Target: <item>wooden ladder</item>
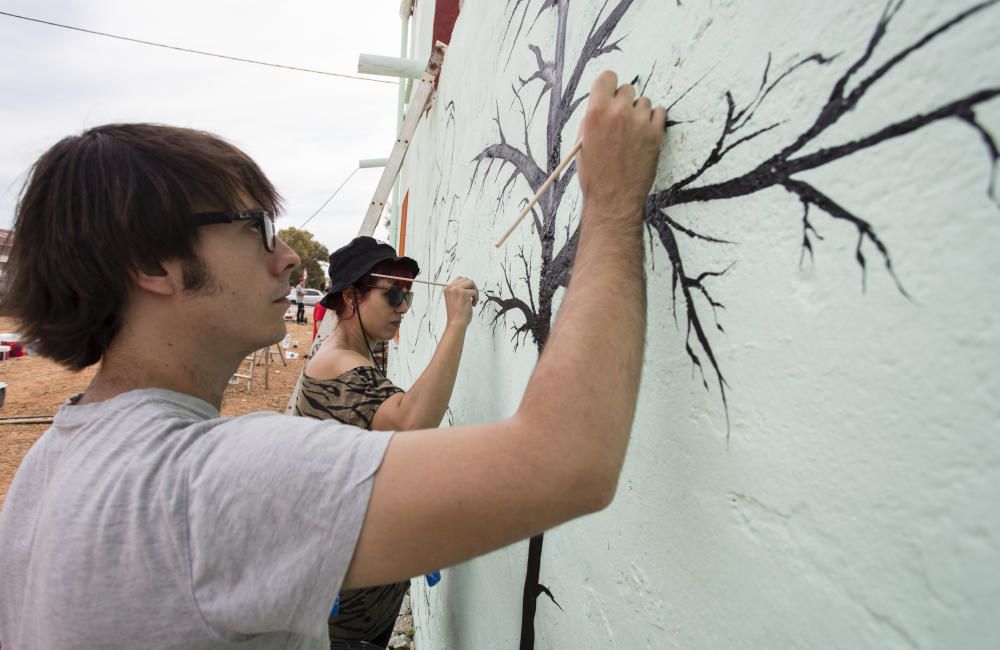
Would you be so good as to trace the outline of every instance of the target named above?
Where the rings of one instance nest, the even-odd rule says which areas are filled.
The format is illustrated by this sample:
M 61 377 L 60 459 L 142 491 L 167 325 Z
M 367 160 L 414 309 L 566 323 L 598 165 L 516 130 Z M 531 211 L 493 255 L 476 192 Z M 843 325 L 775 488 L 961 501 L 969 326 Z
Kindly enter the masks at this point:
M 255 368 L 262 365 L 264 366 L 264 388 L 266 391 L 269 387 L 269 368 L 272 362 L 272 356 L 277 354 L 282 361 L 283 365 L 287 367 L 287 362 L 283 354 L 277 344 L 273 344 L 261 349 L 255 351 L 251 354 L 246 356 L 237 371 L 232 377 L 237 378 L 236 384 L 239 379 L 247 379 L 247 393 L 252 395 L 252 388 Z M 244 364 L 248 365 L 244 370 Z

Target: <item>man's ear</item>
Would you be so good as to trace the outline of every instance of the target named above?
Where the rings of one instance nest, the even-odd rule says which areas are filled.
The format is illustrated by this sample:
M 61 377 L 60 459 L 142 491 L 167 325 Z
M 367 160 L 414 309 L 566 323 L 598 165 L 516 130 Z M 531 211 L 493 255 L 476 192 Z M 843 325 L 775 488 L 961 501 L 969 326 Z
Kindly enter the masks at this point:
M 145 269 L 137 269 L 132 272 L 133 281 L 138 288 L 156 295 L 165 296 L 170 296 L 180 293 L 183 289 L 183 275 L 182 266 L 179 260 L 169 260 Z

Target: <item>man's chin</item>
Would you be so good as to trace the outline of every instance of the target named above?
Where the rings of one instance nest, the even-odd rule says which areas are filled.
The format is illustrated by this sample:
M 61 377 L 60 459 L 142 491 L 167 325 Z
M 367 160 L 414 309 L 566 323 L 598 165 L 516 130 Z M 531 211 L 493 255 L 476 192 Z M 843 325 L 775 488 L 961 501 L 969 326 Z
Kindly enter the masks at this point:
M 267 345 L 271 345 L 276 344 L 283 340 L 287 333 L 287 326 L 284 320 L 282 320 L 273 338 L 269 341 Z
M 282 320 L 274 325 L 270 333 L 267 337 L 262 339 L 259 344 L 255 349 L 260 349 L 277 344 L 283 340 L 287 333 L 286 323 Z

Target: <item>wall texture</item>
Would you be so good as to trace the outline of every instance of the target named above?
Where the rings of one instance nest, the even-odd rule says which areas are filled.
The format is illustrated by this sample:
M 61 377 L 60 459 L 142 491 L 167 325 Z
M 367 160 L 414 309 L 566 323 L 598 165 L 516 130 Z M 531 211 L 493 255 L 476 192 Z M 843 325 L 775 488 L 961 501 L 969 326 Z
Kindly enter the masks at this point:
M 616 500 L 608 510 L 552 530 L 533 546 L 523 543 L 447 571 L 432 590 L 415 581 L 413 600 L 422 648 L 1000 648 L 1000 380 L 995 369 L 1000 358 L 1000 207 L 995 134 L 1000 134 L 1000 2 L 922 0 L 854 2 L 746 0 L 686 1 L 466 0 L 455 29 L 435 103 L 417 134 L 400 179 L 410 193 L 406 249 L 434 280 L 462 273 L 495 292 L 471 327 L 448 421 L 469 424 L 512 414 L 547 335 L 572 261 L 580 199 L 572 169 L 500 252 L 491 244 L 574 141 L 590 81 L 608 67 L 669 109 L 673 122 L 647 206 L 649 302 L 648 348 L 633 438 Z M 420 285 L 391 372 L 406 387 L 427 364 L 445 321 L 440 292 Z M 521 605 L 531 555 L 539 564 L 537 583 L 529 576 L 529 608 Z

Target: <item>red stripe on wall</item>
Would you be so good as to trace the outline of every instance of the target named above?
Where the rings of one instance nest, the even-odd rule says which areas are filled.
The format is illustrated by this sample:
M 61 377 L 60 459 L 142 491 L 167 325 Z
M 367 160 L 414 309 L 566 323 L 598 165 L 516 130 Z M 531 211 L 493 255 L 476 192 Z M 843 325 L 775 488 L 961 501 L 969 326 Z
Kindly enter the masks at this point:
M 437 0 L 435 10 L 432 41 L 431 45 L 438 41 L 449 44 L 451 39 L 453 29 L 460 10 L 460 0 Z

